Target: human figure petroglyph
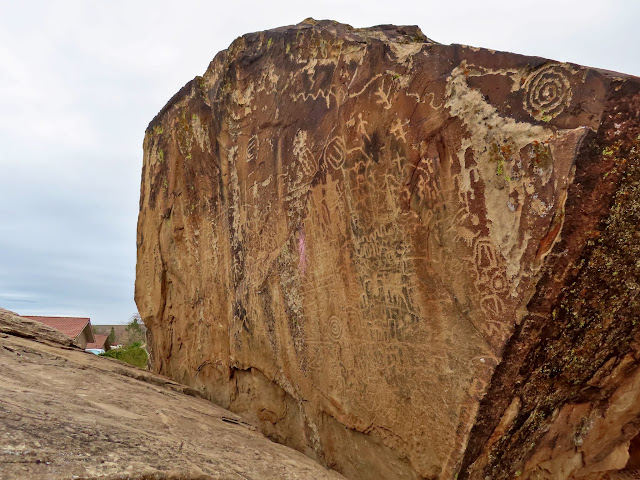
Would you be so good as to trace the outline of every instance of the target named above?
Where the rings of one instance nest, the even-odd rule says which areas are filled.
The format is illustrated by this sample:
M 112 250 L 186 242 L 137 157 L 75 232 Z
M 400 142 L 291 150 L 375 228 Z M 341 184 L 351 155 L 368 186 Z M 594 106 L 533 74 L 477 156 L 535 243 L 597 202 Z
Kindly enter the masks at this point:
M 390 97 L 391 95 L 391 91 L 393 87 L 393 83 L 391 81 L 388 87 L 386 93 L 384 89 L 385 85 L 385 80 L 384 77 L 378 89 L 375 92 L 375 94 L 378 98 L 377 102 L 382 108 L 386 110 L 391 108 L 392 104 Z
M 410 123 L 410 119 L 403 120 L 396 118 L 393 122 L 389 132 L 398 140 L 401 141 L 405 144 L 407 143 L 406 135 L 408 134 L 406 129 Z
M 370 138 L 367 129 L 368 122 L 362 118 L 362 113 L 358 113 L 358 118 L 356 122 L 356 128 L 357 134 L 363 138 L 370 140 Z

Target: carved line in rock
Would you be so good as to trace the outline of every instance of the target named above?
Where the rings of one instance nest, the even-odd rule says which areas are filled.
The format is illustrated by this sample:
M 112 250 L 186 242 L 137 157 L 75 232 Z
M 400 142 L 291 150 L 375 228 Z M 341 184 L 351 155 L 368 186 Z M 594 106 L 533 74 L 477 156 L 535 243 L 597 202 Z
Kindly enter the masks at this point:
M 342 335 L 342 325 L 340 319 L 336 315 L 332 315 L 329 320 L 329 336 L 332 340 L 337 342 L 341 339 Z
M 257 135 L 252 135 L 249 140 L 247 146 L 247 153 L 246 157 L 248 163 L 256 159 L 259 145 L 259 140 Z
M 324 155 L 325 162 L 331 167 L 336 170 L 340 169 L 344 163 L 345 159 L 346 148 L 344 139 L 340 136 L 336 136 L 330 140 L 325 150 Z
M 568 72 L 562 65 L 552 64 L 547 64 L 534 72 L 526 79 L 524 86 L 525 91 L 524 104 L 525 110 L 532 116 L 538 120 L 549 121 L 562 113 L 570 104 L 572 97 L 572 91 L 568 76 Z

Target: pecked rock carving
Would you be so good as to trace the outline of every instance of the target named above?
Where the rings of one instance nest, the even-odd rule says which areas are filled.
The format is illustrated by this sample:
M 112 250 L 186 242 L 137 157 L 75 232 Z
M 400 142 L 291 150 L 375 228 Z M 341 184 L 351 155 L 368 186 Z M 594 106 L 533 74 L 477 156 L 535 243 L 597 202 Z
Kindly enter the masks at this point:
M 504 479 L 518 477 L 536 479 L 610 478 L 633 470 L 640 419 L 638 352 L 640 223 L 640 82 L 634 77 L 536 58 L 431 41 L 416 27 L 381 26 L 360 30 L 334 22 L 308 20 L 296 25 L 243 36 L 215 57 L 204 75 L 188 83 L 151 122 L 145 136 L 138 238 L 136 302 L 149 330 L 153 369 L 199 390 L 210 399 L 257 422 L 268 437 L 295 448 L 351 478 Z
M 547 64 L 531 74 L 525 82 L 524 89 L 525 93 L 524 104 L 525 109 L 537 120 L 549 120 L 561 114 L 571 103 L 572 91 L 566 68 L 562 66 L 553 64 Z

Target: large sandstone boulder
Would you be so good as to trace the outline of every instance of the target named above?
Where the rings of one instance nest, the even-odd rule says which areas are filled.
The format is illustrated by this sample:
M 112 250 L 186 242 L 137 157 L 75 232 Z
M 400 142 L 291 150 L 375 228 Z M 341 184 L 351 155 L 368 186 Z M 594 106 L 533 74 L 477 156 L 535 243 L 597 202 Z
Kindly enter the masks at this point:
M 359 30 L 334 22 L 308 20 L 298 25 L 243 36 L 215 57 L 204 75 L 184 85 L 150 124 L 145 136 L 139 223 L 136 301 L 149 331 L 153 368 L 200 391 L 213 401 L 255 420 L 270 438 L 296 448 L 353 479 L 574 478 L 633 467 L 629 445 L 640 429 L 639 309 L 640 273 L 640 81 L 633 77 L 537 58 L 430 41 L 415 27 L 382 26 Z

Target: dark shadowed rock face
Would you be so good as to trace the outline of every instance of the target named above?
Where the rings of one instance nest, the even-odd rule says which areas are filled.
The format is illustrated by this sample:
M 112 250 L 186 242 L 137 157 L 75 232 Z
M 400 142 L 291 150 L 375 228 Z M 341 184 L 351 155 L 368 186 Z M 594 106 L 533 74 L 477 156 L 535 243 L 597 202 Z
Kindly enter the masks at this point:
M 254 419 L 271 439 L 294 447 L 355 479 L 382 478 L 573 478 L 626 467 L 630 444 L 640 428 L 640 372 L 637 368 L 640 274 L 640 119 L 640 84 L 637 78 L 537 58 L 432 42 L 415 27 L 384 26 L 358 30 L 331 21 L 308 22 L 242 37 L 216 56 L 204 75 L 187 84 L 152 121 L 145 136 L 139 224 L 136 302 L 149 330 L 154 370 L 195 387 L 214 401 Z

